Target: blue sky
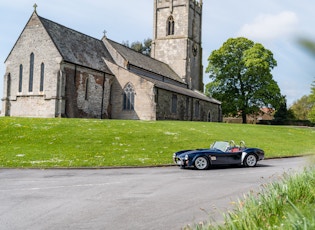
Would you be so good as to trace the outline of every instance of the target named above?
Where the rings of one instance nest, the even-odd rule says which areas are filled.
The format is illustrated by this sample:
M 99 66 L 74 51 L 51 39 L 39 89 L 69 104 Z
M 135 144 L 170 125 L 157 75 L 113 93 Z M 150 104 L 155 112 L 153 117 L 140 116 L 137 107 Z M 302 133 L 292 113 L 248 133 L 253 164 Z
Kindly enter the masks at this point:
M 203 66 L 207 66 L 207 59 L 213 50 L 219 49 L 228 38 L 243 36 L 262 44 L 273 53 L 278 65 L 272 73 L 280 88 L 282 94 L 287 96 L 288 105 L 310 92 L 311 83 L 315 80 L 315 60 L 298 44 L 297 40 L 302 37 L 315 41 L 315 32 L 314 28 L 315 20 L 314 14 L 315 0 L 242 0 L 238 1 L 232 0 L 203 0 Z M 108 37 L 117 42 L 130 41 L 142 41 L 147 38 L 152 38 L 153 28 L 153 0 L 79 0 L 73 1 L 55 0 L 51 1 L 43 0 L 2 0 L 0 4 L 0 95 L 1 99 L 3 95 L 3 77 L 5 73 L 4 61 L 9 53 L 32 13 L 34 2 L 38 5 L 37 12 L 41 16 L 96 38 L 101 38 L 105 29 Z M 204 84 L 210 81 L 208 75 L 204 73 Z

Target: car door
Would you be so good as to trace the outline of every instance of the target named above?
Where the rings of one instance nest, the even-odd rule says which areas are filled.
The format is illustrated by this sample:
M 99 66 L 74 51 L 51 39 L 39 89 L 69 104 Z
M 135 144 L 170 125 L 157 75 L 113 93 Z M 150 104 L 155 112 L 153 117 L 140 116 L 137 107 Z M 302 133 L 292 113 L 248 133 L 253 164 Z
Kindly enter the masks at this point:
M 211 157 L 210 156 L 213 165 L 217 165 L 232 164 L 241 164 L 242 152 L 221 152 L 223 153 L 212 154 Z

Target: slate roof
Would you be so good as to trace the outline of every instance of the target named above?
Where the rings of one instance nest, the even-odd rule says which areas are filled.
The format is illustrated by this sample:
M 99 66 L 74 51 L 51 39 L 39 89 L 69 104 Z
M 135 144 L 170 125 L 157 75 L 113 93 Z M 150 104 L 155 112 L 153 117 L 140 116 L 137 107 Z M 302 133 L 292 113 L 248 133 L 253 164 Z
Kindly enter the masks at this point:
M 210 102 L 216 104 L 220 105 L 221 103 L 221 102 L 213 98 L 209 97 L 198 91 L 185 88 L 168 83 L 156 80 L 150 78 L 144 77 L 146 79 L 149 81 L 150 81 L 158 88 L 173 92 L 177 93 L 191 97 L 196 98 L 201 100 Z
M 119 52 L 130 64 L 160 75 L 165 76 L 179 82 L 184 83 L 182 79 L 166 64 L 150 57 L 137 52 L 125 46 L 108 39 L 107 39 L 117 52 Z M 208 97 L 200 92 L 196 91 L 186 88 L 175 85 L 165 82 L 142 76 L 144 78 L 153 83 L 158 88 L 159 88 L 184 95 L 200 99 L 201 100 L 206 101 L 217 104 L 221 104 L 221 102 L 213 98 Z
M 109 53 L 104 44 L 101 40 L 97 39 L 71 29 L 49 20 L 39 16 L 38 17 L 48 33 L 65 61 L 80 65 L 105 72 L 111 74 L 113 74 L 102 59 L 103 57 L 111 61 L 113 61 Z
M 167 64 L 152 58 L 146 55 L 144 55 L 134 50 L 123 45 L 113 41 L 109 39 L 107 39 L 110 44 L 114 47 L 116 51 L 120 53 L 129 63 L 130 64 L 141 68 L 148 71 L 158 74 L 179 82 L 181 83 L 185 83 L 174 71 L 174 70 L 167 65 Z

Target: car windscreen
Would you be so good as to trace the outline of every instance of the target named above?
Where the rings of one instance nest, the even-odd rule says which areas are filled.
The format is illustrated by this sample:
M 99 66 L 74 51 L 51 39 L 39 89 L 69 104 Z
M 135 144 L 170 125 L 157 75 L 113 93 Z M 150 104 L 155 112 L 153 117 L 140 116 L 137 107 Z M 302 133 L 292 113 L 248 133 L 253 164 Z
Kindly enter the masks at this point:
M 224 141 L 218 141 L 214 143 L 211 147 L 211 148 L 220 150 L 224 152 L 228 149 L 229 145 L 229 143 Z

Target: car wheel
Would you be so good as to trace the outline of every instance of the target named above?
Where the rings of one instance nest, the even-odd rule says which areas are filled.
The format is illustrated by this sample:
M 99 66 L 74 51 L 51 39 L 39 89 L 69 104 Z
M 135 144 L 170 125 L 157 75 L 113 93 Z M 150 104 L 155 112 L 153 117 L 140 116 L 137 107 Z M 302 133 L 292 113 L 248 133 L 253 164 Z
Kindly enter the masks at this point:
M 197 169 L 202 170 L 207 169 L 209 166 L 209 162 L 207 158 L 205 157 L 197 157 L 194 164 Z
M 252 167 L 256 166 L 257 162 L 257 158 L 256 157 L 254 154 L 249 154 L 245 157 L 244 161 L 244 165 L 248 167 Z

